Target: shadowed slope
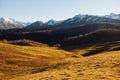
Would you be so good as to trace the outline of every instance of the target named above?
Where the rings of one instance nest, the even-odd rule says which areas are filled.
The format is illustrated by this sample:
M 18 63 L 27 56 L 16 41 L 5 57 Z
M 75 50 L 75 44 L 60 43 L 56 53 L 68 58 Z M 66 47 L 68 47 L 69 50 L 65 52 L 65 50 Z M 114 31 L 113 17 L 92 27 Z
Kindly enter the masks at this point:
M 68 48 L 66 47 L 70 48 L 68 47 L 73 47 L 73 49 L 79 47 L 77 48 L 81 48 L 88 47 L 89 46 L 98 44 L 106 42 L 119 41 L 120 39 L 119 35 L 120 37 L 120 30 L 118 29 L 119 30 L 115 29 L 101 29 L 99 30 L 98 30 L 94 32 L 86 33 L 85 35 L 81 35 L 70 37 L 61 41 L 60 44 L 63 48 Z
M 93 24 L 78 25 L 74 26 L 73 25 L 65 26 L 67 25 L 63 26 L 64 25 L 58 26 L 45 26 L 39 29 L 35 30 L 33 29 L 31 30 L 27 29 L 29 30 L 25 29 L 16 29 L 6 30 L 0 31 L 0 40 L 6 39 L 9 40 L 16 40 L 23 39 L 27 39 L 40 42 L 43 43 L 51 45 L 54 45 L 55 43 L 67 38 L 80 35 L 83 35 L 87 33 L 93 32 L 99 29 L 104 29 L 113 28 L 120 29 L 120 25 L 119 24 L 105 23 L 95 23 Z M 14 37 L 15 36 L 17 37 Z

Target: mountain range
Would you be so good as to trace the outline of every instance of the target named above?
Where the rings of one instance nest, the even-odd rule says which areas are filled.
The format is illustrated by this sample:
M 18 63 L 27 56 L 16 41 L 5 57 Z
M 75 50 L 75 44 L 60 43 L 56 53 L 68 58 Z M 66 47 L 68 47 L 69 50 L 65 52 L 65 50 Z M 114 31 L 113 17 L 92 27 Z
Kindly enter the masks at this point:
M 0 17 L 0 29 L 9 29 L 18 28 L 22 28 L 30 24 L 29 22 L 27 23 L 22 22 L 14 20 L 15 19 L 2 17 L 1 19 Z
M 63 25 L 61 26 L 66 25 L 81 25 L 93 23 L 102 23 L 106 22 L 111 23 L 120 23 L 120 14 L 111 13 L 111 14 L 103 16 L 91 15 L 87 15 L 89 14 L 83 15 L 79 14 L 74 16 L 74 17 L 66 19 L 67 20 L 63 20 L 57 21 L 52 19 L 44 23 L 41 21 L 36 21 L 32 23 L 27 22 L 27 23 L 22 22 L 14 20 L 15 19 L 10 18 L 6 18 L 4 17 L 0 18 L 0 29 L 9 29 L 18 28 L 22 28 L 26 27 L 28 28 L 32 27 L 32 28 L 36 27 L 47 26 L 56 26 Z
M 74 44 L 73 42 L 79 42 L 76 44 L 82 43 L 86 43 L 87 41 L 87 40 L 91 40 L 90 35 L 87 37 L 84 35 L 86 35 L 92 32 L 95 32 L 93 33 L 97 34 L 97 30 L 105 29 L 105 31 L 109 30 L 110 29 L 120 29 L 120 14 L 116 14 L 112 13 L 109 15 L 102 16 L 90 15 L 82 15 L 80 14 L 73 17 L 65 20 L 57 21 L 52 19 L 44 23 L 42 21 L 38 21 L 31 23 L 24 23 L 17 21 L 16 21 L 13 19 L 1 18 L 0 21 L 1 24 L 0 25 L 1 30 L 0 31 L 0 40 L 6 39 L 8 40 L 12 40 L 27 39 L 40 42 L 41 43 L 47 44 L 51 46 L 53 46 L 57 44 L 60 44 L 61 46 L 62 47 L 70 45 L 71 43 Z M 115 36 L 119 36 L 116 34 L 113 36 L 112 35 L 111 39 L 116 37 L 114 37 Z M 100 41 L 102 41 L 101 39 L 103 39 L 106 37 L 101 37 Z M 102 32 L 97 36 L 102 35 L 103 35 Z M 84 41 L 84 38 L 86 38 L 86 42 L 82 42 Z M 106 32 L 105 35 L 110 34 Z M 75 38 L 76 39 L 72 41 L 73 38 Z M 81 37 L 82 36 L 84 36 L 85 36 L 85 37 Z M 94 40 L 95 42 L 97 41 L 95 40 Z M 76 41 L 77 40 L 79 41 Z

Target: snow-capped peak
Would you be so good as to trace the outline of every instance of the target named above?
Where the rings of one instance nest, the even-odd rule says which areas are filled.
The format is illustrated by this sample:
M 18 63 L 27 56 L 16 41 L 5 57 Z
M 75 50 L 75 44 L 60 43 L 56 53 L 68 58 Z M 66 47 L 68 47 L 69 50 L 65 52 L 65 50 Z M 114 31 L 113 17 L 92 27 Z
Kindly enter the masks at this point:
M 82 20 L 87 17 L 87 15 L 83 15 L 79 14 L 77 15 L 75 15 L 72 19 L 73 21 L 78 22 Z
M 58 22 L 56 20 L 52 19 L 48 21 L 44 24 L 49 25 L 54 25 Z
M 120 14 L 110 13 L 110 15 L 105 15 L 106 18 L 117 19 L 115 20 L 120 20 Z
M 50 26 L 55 25 L 62 23 L 64 21 L 57 21 L 53 19 L 51 19 L 44 24 L 48 25 L 52 25 Z
M 79 22 L 87 17 L 89 15 L 83 15 L 80 14 L 76 15 L 73 17 L 66 20 L 65 21 L 64 23 L 69 24 L 75 23 Z
M 24 26 L 26 26 L 30 24 L 29 22 L 25 23 L 23 22 L 17 21 L 11 18 L 2 17 L 1 19 L 0 17 L 0 23 L 11 24 L 18 24 Z
M 1 22 L 10 23 L 14 23 L 15 22 L 14 19 L 10 18 L 7 18 L 4 17 L 0 18 L 0 24 Z
M 112 16 L 118 15 L 115 13 L 110 13 L 111 17 Z
M 83 15 L 80 14 L 76 15 L 72 18 L 77 18 L 82 19 L 86 17 L 88 15 Z

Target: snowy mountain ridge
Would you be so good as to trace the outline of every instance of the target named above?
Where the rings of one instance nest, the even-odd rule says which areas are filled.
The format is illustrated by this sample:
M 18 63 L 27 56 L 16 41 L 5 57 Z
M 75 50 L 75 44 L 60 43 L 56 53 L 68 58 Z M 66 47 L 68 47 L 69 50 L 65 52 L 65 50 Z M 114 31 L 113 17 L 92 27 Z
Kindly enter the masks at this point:
M 38 22 L 34 24 L 35 23 L 29 23 L 28 21 L 28 23 L 17 21 L 11 18 L 6 18 L 4 17 L 0 18 L 0 29 L 6 29 L 17 28 L 21 28 L 26 27 L 30 25 L 33 26 L 33 24 L 38 26 L 44 26 L 42 25 L 49 26 L 64 25 L 79 24 L 85 24 L 99 22 L 114 22 L 112 23 L 116 22 L 114 23 L 119 23 L 120 19 L 120 14 L 110 13 L 112 14 L 102 16 L 94 15 L 82 14 L 84 15 L 80 14 L 76 15 L 70 18 L 63 20 L 57 21 L 53 19 L 51 19 L 48 21 L 44 23 L 42 21 L 38 24 L 40 25 L 36 24 L 39 22 L 35 21 Z
M 110 15 L 105 15 L 104 17 L 113 19 L 120 20 L 120 14 L 111 13 Z
M 17 26 L 17 24 L 21 25 L 26 26 L 30 24 L 29 22 L 25 23 L 23 22 L 17 21 L 11 18 L 2 17 L 1 19 L 0 17 L 0 25 L 1 23 L 12 24 L 16 24 Z

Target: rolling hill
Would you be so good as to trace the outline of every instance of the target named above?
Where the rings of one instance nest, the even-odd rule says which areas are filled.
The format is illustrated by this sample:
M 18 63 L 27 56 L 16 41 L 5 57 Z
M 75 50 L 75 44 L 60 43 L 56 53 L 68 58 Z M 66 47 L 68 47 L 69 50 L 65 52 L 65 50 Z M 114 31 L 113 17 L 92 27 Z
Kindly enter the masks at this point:
M 94 56 L 78 58 L 69 60 L 70 61 L 62 64 L 64 65 L 51 66 L 47 68 L 43 71 L 41 72 L 39 71 L 33 74 L 26 75 L 18 77 L 11 79 L 12 80 L 27 80 L 25 79 L 29 80 L 33 79 L 34 80 L 119 80 L 120 76 L 119 77 L 120 73 L 120 67 L 119 69 L 120 65 L 119 63 L 120 61 L 120 51 L 113 51 L 111 52 L 106 52 L 103 54 L 96 55 Z
M 46 47 L 48 46 L 41 47 L 37 47 L 23 46 L 19 46 L 10 44 L 0 43 L 0 66 L 1 64 L 0 69 L 0 79 L 3 80 L 7 80 L 13 78 L 17 76 L 23 75 L 30 74 L 33 72 L 34 74 L 34 69 L 35 69 L 41 68 L 42 71 L 42 67 L 43 69 L 45 65 L 46 66 L 58 63 L 59 62 L 61 62 L 71 55 L 73 53 L 67 52 L 56 48 Z
M 90 46 L 85 48 L 77 49 L 71 52 L 67 52 L 62 50 L 59 50 L 55 48 L 45 47 L 40 47 L 20 46 L 12 45 L 10 44 L 0 43 L 0 59 L 1 57 L 0 64 L 1 64 L 0 69 L 0 79 L 3 80 L 32 80 L 30 79 L 37 80 L 75 80 L 73 79 L 80 80 L 78 79 L 85 80 L 83 79 L 90 80 L 94 80 L 92 79 L 99 80 L 103 79 L 106 80 L 116 80 L 120 78 L 119 76 L 120 72 L 119 70 L 120 64 L 119 65 L 120 59 L 120 45 L 119 47 L 120 41 L 116 41 L 113 43 L 103 43 L 95 45 Z M 105 48 L 105 50 L 96 54 L 95 54 L 84 56 L 84 54 L 90 54 L 89 52 L 100 49 L 106 46 L 109 45 L 109 49 L 107 48 Z M 8 52 L 10 53 L 5 53 Z

